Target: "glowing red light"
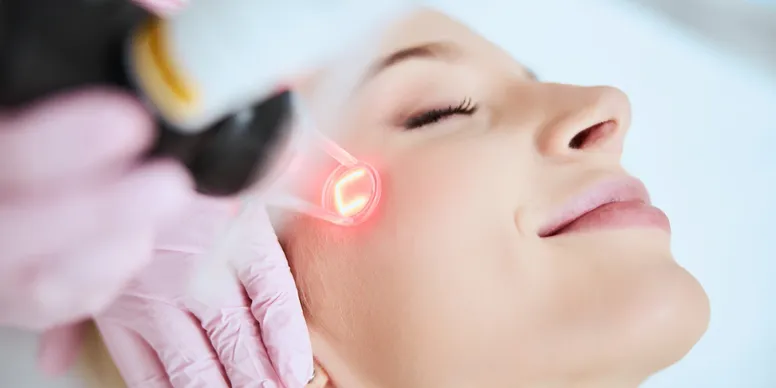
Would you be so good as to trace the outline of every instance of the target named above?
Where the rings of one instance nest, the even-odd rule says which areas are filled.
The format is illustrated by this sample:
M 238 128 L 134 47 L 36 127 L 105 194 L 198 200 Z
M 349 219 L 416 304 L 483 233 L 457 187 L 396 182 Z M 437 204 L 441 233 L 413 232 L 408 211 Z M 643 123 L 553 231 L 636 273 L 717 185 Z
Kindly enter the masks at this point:
M 328 181 L 324 193 L 324 204 L 339 215 L 354 223 L 369 215 L 379 197 L 379 181 L 376 173 L 371 167 L 364 165 L 357 165 L 353 166 L 342 166 L 333 172 Z

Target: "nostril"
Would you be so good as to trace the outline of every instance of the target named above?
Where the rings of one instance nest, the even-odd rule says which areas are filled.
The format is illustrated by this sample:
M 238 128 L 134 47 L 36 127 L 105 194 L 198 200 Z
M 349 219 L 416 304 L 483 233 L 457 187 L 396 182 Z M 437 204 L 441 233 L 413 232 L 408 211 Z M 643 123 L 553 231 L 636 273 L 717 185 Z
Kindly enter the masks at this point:
M 590 127 L 580 132 L 571 139 L 568 146 L 572 149 L 581 149 L 585 142 L 587 140 L 595 126 L 594 127 Z
M 589 127 L 575 135 L 570 141 L 568 145 L 570 149 L 584 149 L 592 146 L 602 139 L 607 137 L 616 130 L 616 122 L 613 120 L 606 120 L 608 121 L 601 122 Z

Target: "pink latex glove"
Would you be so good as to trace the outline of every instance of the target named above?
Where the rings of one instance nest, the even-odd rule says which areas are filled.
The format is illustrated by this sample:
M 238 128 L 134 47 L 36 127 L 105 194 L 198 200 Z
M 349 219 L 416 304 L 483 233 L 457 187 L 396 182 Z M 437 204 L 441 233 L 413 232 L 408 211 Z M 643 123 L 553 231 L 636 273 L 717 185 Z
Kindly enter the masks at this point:
M 154 260 L 126 290 L 109 309 L 95 318 L 110 352 L 129 387 L 145 388 L 168 387 L 182 388 L 199 387 L 276 387 L 301 388 L 311 379 L 313 368 L 311 346 L 296 287 L 285 257 L 263 208 L 250 213 L 247 227 L 241 230 L 231 251 L 241 256 L 243 264 L 237 269 L 238 280 L 217 283 L 220 287 L 216 300 L 200 301 L 191 295 L 191 275 L 208 255 L 209 251 L 235 213 L 235 204 L 209 199 L 199 199 L 193 211 L 170 233 L 163 236 L 157 244 Z
M 152 123 L 140 105 L 131 98 L 114 91 L 99 89 L 60 95 L 15 112 L 0 112 L 0 324 L 38 330 L 88 317 L 110 303 L 125 283 L 149 262 L 153 241 L 161 225 L 178 215 L 191 196 L 189 177 L 182 167 L 171 163 L 157 163 L 137 167 L 135 162 L 153 140 Z M 167 13 L 183 2 L 176 0 L 158 1 L 144 0 L 160 12 Z
M 151 123 L 141 106 L 129 97 L 109 90 L 90 90 L 55 97 L 20 111 L 0 113 L 0 324 L 38 330 L 88 317 L 111 302 L 128 280 L 148 263 L 153 241 L 161 225 L 177 216 L 192 195 L 188 176 L 183 168 L 168 162 L 139 166 L 134 162 L 150 143 L 153 135 Z
M 240 279 L 217 300 L 207 305 L 192 299 L 186 292 L 187 280 L 194 263 L 211 241 L 218 224 L 229 213 L 228 206 L 211 203 L 211 210 L 192 214 L 201 223 L 181 223 L 186 227 L 162 239 L 154 262 L 111 307 L 96 319 L 123 375 L 131 387 L 220 387 L 273 386 L 301 387 L 312 373 L 312 353 L 296 290 L 284 256 L 264 213 L 257 215 L 255 240 L 246 239 L 245 253 L 252 256 L 239 271 Z M 71 172 L 95 172 L 95 167 L 131 160 L 148 142 L 151 130 L 140 109 L 122 97 L 103 93 L 77 100 L 60 100 L 5 125 L 0 119 L 0 129 L 39 127 L 33 137 L 16 136 L 19 140 L 8 142 L 0 130 L 0 152 L 28 162 L 35 160 L 30 155 L 59 155 L 63 138 L 77 144 L 88 144 L 92 153 L 108 148 L 96 157 L 88 152 L 74 156 L 53 158 L 48 170 L 35 163 L 39 177 L 0 157 L 0 172 L 16 170 L 18 176 L 31 175 L 35 184 L 54 176 L 67 183 L 94 183 L 95 179 L 82 179 Z M 184 195 L 179 195 L 185 178 L 180 170 L 168 165 L 156 165 L 137 171 L 134 180 L 115 191 L 124 202 L 98 203 L 91 212 L 71 212 L 64 221 L 80 221 L 103 227 L 110 224 L 97 216 L 103 216 L 110 221 L 121 221 L 127 215 L 138 224 L 142 221 L 134 205 L 139 204 L 152 220 L 161 221 L 187 203 Z M 84 261 L 106 288 L 88 288 L 74 300 L 88 300 L 87 308 L 75 309 L 58 298 L 47 304 L 69 318 L 46 320 L 42 327 L 76 318 L 95 310 L 114 295 L 114 290 L 152 258 L 150 241 L 156 230 L 146 223 L 141 245 L 111 240 L 118 252 L 105 249 L 100 241 L 91 241 L 92 249 L 98 262 Z M 81 341 L 81 324 L 56 327 L 43 335 L 41 342 L 40 364 L 50 373 L 62 372 L 73 362 Z M 164 15 L 174 12 L 185 0 L 140 0 L 136 2 Z M 59 219 L 51 208 L 39 209 L 37 219 Z M 29 227 L 14 237 L 34 236 L 30 231 L 47 225 L 30 223 Z M 88 286 L 82 275 L 64 283 Z M 77 133 L 59 132 L 69 123 L 82 131 Z M 130 241 L 134 229 L 128 228 L 117 236 Z M 36 151 L 31 153 L 18 152 L 5 144 L 27 145 L 18 149 Z M 116 261 L 116 257 L 134 259 L 132 266 Z M 66 229 L 59 240 L 73 239 Z M 6 316 L 23 317 L 11 308 Z M 118 124 L 124 126 L 112 132 L 103 131 Z M 0 174 L 0 189 L 4 187 L 4 175 Z M 130 123 L 139 121 L 144 124 L 138 128 Z M 62 267 L 47 271 L 55 275 Z M 42 322 L 39 317 L 24 322 Z M 114 271 L 100 273 L 106 266 Z M 30 215 L 20 212 L 21 220 Z M 17 306 L 29 305 L 23 300 Z

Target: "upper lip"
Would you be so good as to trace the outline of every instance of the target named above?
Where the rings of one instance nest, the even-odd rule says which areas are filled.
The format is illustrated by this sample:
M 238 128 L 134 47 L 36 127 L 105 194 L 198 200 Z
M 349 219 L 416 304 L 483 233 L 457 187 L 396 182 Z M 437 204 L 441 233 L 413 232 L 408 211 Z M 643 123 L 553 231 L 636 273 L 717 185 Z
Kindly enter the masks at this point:
M 607 180 L 594 185 L 580 195 L 572 197 L 561 207 L 560 211 L 554 214 L 539 230 L 539 237 L 549 237 L 557 233 L 584 215 L 604 205 L 617 202 L 626 202 L 637 201 L 650 204 L 649 194 L 642 182 L 635 178 L 627 176 L 619 178 Z

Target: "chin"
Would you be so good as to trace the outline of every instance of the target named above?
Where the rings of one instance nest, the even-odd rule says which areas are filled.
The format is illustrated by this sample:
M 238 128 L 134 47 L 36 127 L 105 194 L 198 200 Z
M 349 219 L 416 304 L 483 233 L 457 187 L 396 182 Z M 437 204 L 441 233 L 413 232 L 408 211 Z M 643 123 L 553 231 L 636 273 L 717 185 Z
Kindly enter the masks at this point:
M 650 376 L 674 364 L 686 356 L 707 331 L 710 317 L 710 306 L 708 297 L 698 280 L 677 263 L 670 249 L 670 234 L 662 230 L 646 228 L 635 229 L 615 230 L 589 234 L 586 239 L 581 235 L 573 246 L 578 249 L 596 247 L 597 257 L 601 266 L 617 266 L 627 287 L 623 289 L 618 322 L 611 338 L 614 344 L 612 371 L 622 371 L 621 376 L 631 376 L 634 387 Z M 601 255 L 602 249 L 607 254 Z
M 700 283 L 687 271 L 672 260 L 644 270 L 651 272 L 645 276 L 644 294 L 638 304 L 639 311 L 633 322 L 633 331 L 640 334 L 633 338 L 637 343 L 635 348 L 640 350 L 636 355 L 635 364 L 622 365 L 623 368 L 630 368 L 634 365 L 644 365 L 643 373 L 645 378 L 674 364 L 686 356 L 707 331 L 710 317 L 710 306 L 708 298 Z

